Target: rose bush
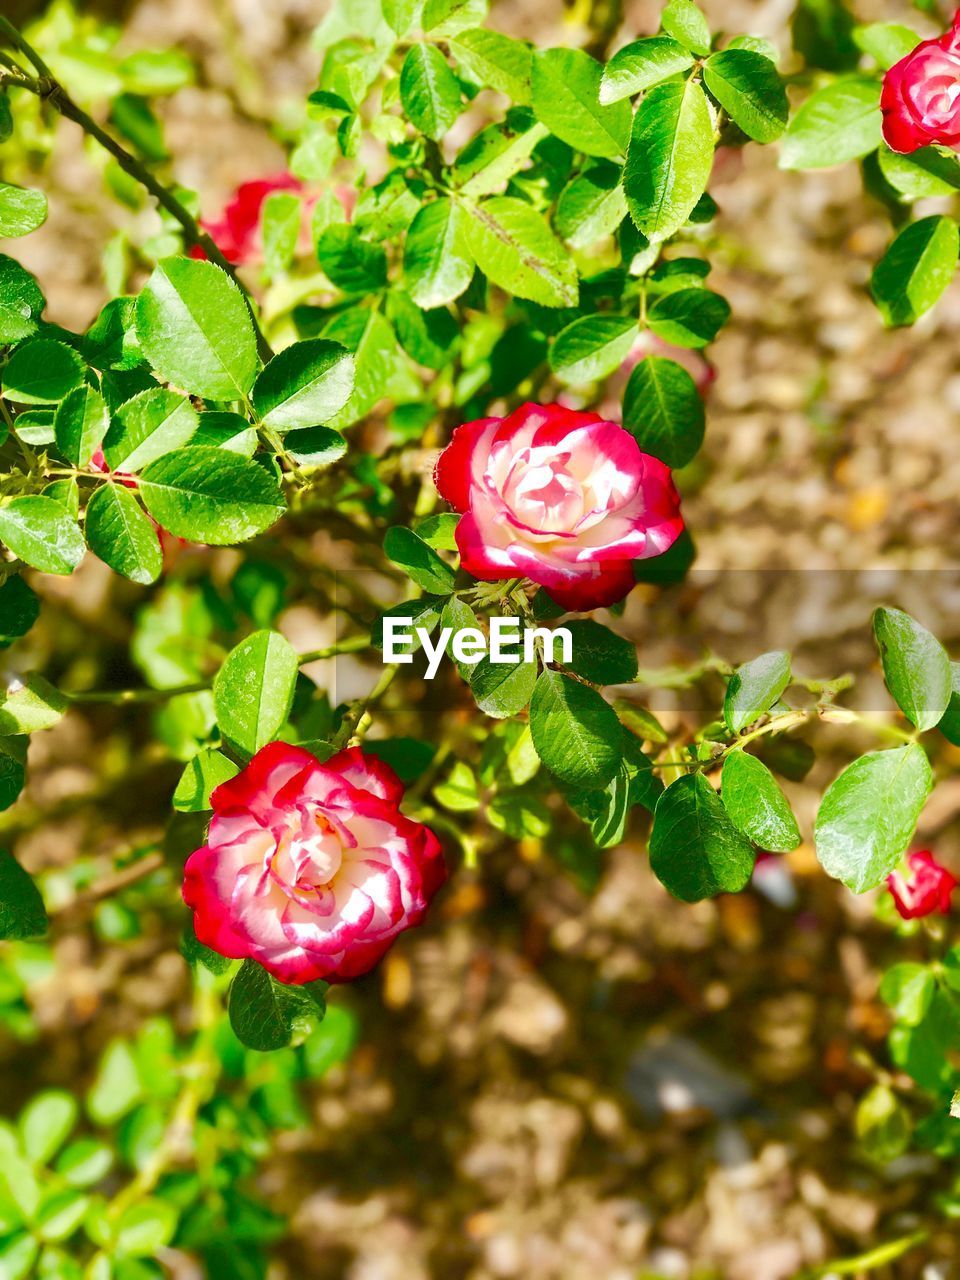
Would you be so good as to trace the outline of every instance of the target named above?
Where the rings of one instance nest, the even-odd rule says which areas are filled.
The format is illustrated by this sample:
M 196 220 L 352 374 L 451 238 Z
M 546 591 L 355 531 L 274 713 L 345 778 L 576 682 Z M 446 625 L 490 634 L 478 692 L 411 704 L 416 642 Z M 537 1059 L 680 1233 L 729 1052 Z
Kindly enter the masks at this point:
M 72 1127 L 69 1101 L 36 1098 L 54 1137 L 38 1146 L 32 1112 L 1 1139 L 0 1258 L 8 1272 L 76 1280 L 56 1241 L 72 1238 L 89 1280 L 141 1280 L 168 1244 L 202 1253 L 213 1275 L 265 1275 L 269 1221 L 248 1255 L 232 1226 L 258 1219 L 235 1186 L 264 1158 L 264 1130 L 301 1126 L 295 1083 L 318 1078 L 353 1047 L 349 997 L 326 1011 L 325 984 L 360 979 L 427 910 L 449 867 L 451 915 L 483 897 L 487 858 L 551 860 L 595 886 L 601 852 L 642 835 L 656 880 L 682 903 L 749 892 L 755 864 L 808 847 L 825 873 L 856 894 L 872 891 L 897 943 L 937 954 L 896 965 L 880 991 L 894 1018 L 888 1058 L 913 1092 L 902 1104 L 881 1064 L 857 1120 L 866 1147 L 884 1158 L 917 1144 L 949 1146 L 960 961 L 946 936 L 954 876 L 928 853 L 907 854 L 927 798 L 960 739 L 956 665 L 921 622 L 895 608 L 878 609 L 873 628 L 891 703 L 879 719 L 844 703 L 849 677 L 803 675 L 784 649 L 733 666 L 714 654 L 686 667 L 644 668 L 620 617 L 637 580 L 646 599 L 683 580 L 695 553 L 678 497 L 710 479 L 702 463 L 711 345 L 731 317 L 728 301 L 708 284 L 714 254 L 735 277 L 731 220 L 709 194 L 716 152 L 731 187 L 747 144 L 778 144 L 781 167 L 803 171 L 861 160 L 865 181 L 899 230 L 872 274 L 871 291 L 887 324 L 913 324 L 951 284 L 960 240 L 951 204 L 913 219 L 915 202 L 960 191 L 955 125 L 957 30 L 926 40 L 902 24 L 858 24 L 840 5 L 828 6 L 841 36 L 824 41 L 824 7 L 801 4 L 795 24 L 791 111 L 775 48 L 761 36 L 716 34 L 691 0 L 670 0 L 656 33 L 631 36 L 601 61 L 580 48 L 539 48 L 484 25 L 484 4 L 339 2 L 313 35 L 321 61 L 316 89 L 276 130 L 290 145 L 289 170 L 241 184 L 219 218 L 199 218 L 200 199 L 176 186 L 157 99 L 189 84 L 193 72 L 176 51 L 128 53 L 93 21 L 41 23 L 26 36 L 0 18 L 0 126 L 15 181 L 0 183 L 0 235 L 28 236 L 44 222 L 58 115 L 85 133 L 105 191 L 118 196 L 118 228 L 104 252 L 105 305 L 74 333 L 48 316 L 42 283 L 12 256 L 0 255 L 0 645 L 10 666 L 0 694 L 0 805 L 19 834 L 30 737 L 87 714 L 110 762 L 124 733 L 129 775 L 162 784 L 162 820 L 136 782 L 90 802 L 136 830 L 34 880 L 11 852 L 0 852 L 0 942 L 29 945 L 61 911 L 94 916 L 97 943 L 122 944 L 145 925 L 180 943 L 194 993 L 189 1012 L 108 1043 L 85 1102 L 87 1120 L 120 1152 L 125 1181 L 101 1158 L 46 1168 Z M 534 656 L 501 669 L 487 659 L 445 665 L 432 695 L 415 665 L 383 665 L 384 619 L 410 616 L 428 633 L 488 629 L 501 613 L 516 617 Z M 70 577 L 89 552 L 117 575 L 102 626 L 83 616 L 84 660 L 57 649 L 57 591 L 43 575 Z M 879 746 L 816 775 L 825 785 L 815 822 L 802 828 L 778 776 L 794 782 L 814 764 L 804 732 L 840 726 Z M 653 715 L 643 690 L 695 690 L 709 714 Z M 571 658 L 554 661 L 541 633 L 562 619 L 574 638 Z M 343 685 L 316 665 L 352 656 Z M 196 544 L 188 557 L 163 555 L 172 538 Z M 306 616 L 318 630 L 293 647 Z

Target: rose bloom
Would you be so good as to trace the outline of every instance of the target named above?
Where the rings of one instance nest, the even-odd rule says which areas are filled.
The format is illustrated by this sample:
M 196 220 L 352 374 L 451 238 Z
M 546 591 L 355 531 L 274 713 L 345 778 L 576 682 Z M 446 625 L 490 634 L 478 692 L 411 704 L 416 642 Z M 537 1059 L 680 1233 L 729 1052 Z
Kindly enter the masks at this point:
M 907 154 L 929 144 L 938 144 L 960 151 L 960 11 L 950 29 L 942 37 L 923 41 L 885 73 L 881 98 L 884 139 L 892 150 Z
M 260 749 L 243 771 L 214 790 L 207 844 L 187 858 L 182 897 L 193 910 L 197 939 L 223 956 L 253 959 L 284 983 L 338 982 L 356 978 L 372 968 L 399 934 L 421 922 L 431 899 L 447 875 L 438 839 L 428 828 L 403 816 L 398 807 L 404 787 L 391 768 L 357 748 L 346 749 L 323 763 L 303 749 L 276 741 Z
M 287 171 L 270 177 L 246 182 L 238 186 L 218 219 L 207 220 L 201 219 L 200 225 L 210 236 L 226 259 L 234 265 L 244 265 L 262 260 L 263 253 L 261 227 L 262 206 L 269 195 L 280 190 L 302 195 L 305 188 L 300 180 Z M 207 256 L 198 245 L 191 250 L 191 256 L 202 259 Z M 309 215 L 306 206 L 304 212 L 305 228 Z
M 950 872 L 938 863 L 930 851 L 918 851 L 908 857 L 909 874 L 905 876 L 898 871 L 890 874 L 886 880 L 898 912 L 903 919 L 919 918 L 938 912 L 945 914 L 950 910 L 951 895 L 958 882 Z
M 553 599 L 564 609 L 586 611 L 623 599 L 634 584 L 632 561 L 663 554 L 683 529 L 677 493 L 665 464 L 641 451 L 634 437 L 620 426 L 593 413 L 577 412 L 557 404 L 544 406 L 527 403 L 504 418 L 484 418 L 458 427 L 438 460 L 435 477 L 439 493 L 463 514 L 455 533 L 463 567 L 477 579 L 492 581 L 524 576 L 546 588 Z

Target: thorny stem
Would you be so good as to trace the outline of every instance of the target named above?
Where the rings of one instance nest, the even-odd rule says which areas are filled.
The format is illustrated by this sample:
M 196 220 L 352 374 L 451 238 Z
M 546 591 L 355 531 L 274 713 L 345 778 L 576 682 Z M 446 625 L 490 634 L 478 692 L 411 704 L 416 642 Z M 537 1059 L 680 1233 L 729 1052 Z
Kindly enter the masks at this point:
M 204 231 L 182 203 L 138 160 L 101 127 L 92 117 L 74 102 L 40 57 L 8 19 L 0 16 L 0 31 L 32 64 L 38 73 L 37 79 L 24 74 L 2 77 L 7 85 L 23 88 L 48 103 L 61 115 L 77 124 L 115 158 L 121 168 L 145 188 L 182 228 L 189 244 L 201 247 L 208 259 L 225 271 L 240 287 L 247 304 L 255 329 L 260 357 L 266 363 L 274 354 L 260 327 L 246 291 L 238 280 L 233 266 L 224 256 L 211 237 Z
M 371 710 L 386 692 L 399 672 L 398 665 L 385 666 L 375 686 L 369 695 L 356 701 L 344 716 L 340 726 L 331 743 L 335 751 L 347 746 L 352 738 L 362 736 L 369 723 Z

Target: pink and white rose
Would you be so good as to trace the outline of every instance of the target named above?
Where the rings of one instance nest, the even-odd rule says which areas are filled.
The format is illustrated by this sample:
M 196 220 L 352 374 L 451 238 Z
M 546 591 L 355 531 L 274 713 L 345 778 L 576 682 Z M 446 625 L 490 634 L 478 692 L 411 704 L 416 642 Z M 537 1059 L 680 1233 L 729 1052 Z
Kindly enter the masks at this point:
M 205 845 L 187 858 L 182 895 L 193 912 L 197 939 L 215 951 L 232 958 L 253 958 L 283 983 L 345 982 L 370 971 L 401 932 L 421 923 L 431 899 L 447 875 L 439 842 L 432 831 L 399 812 L 404 786 L 388 766 L 357 748 L 347 748 L 323 763 L 301 748 L 276 741 L 260 750 L 241 773 L 216 788 L 211 797 L 213 813 Z
M 586 611 L 622 600 L 634 584 L 632 561 L 663 554 L 683 530 L 678 495 L 666 465 L 641 451 L 634 437 L 615 422 L 557 405 L 525 404 L 504 418 L 484 418 L 458 427 L 438 460 L 435 477 L 439 493 L 463 515 L 455 533 L 463 567 L 478 579 L 492 581 L 524 576 L 546 588 L 555 601 L 565 609 Z
M 885 73 L 881 98 L 884 140 L 893 151 L 909 154 L 926 145 L 935 144 L 960 150 L 960 10 L 951 28 L 940 37 L 922 42 Z

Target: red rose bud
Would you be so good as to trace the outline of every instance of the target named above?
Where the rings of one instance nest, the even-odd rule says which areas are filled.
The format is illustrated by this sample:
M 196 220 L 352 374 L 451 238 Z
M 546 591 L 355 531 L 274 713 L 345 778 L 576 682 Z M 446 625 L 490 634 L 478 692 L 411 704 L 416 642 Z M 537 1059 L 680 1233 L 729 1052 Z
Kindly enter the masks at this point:
M 242 265 L 262 259 L 261 214 L 263 203 L 270 194 L 279 191 L 287 191 L 297 194 L 303 193 L 303 184 L 291 174 L 285 172 L 265 179 L 259 179 L 241 184 L 225 207 L 220 218 L 211 220 L 201 220 L 201 227 L 211 238 L 228 261 L 236 265 Z M 194 246 L 190 256 L 203 259 L 207 256 L 199 246 Z
M 398 807 L 405 788 L 392 770 L 376 758 L 350 747 L 323 763 L 303 749 L 277 741 L 260 749 L 243 771 L 212 793 L 213 814 L 205 846 L 187 858 L 182 897 L 193 910 L 197 939 L 226 957 L 254 959 L 284 983 L 340 982 L 361 976 L 375 965 L 400 933 L 421 923 L 430 901 L 447 874 L 439 842 L 430 829 L 403 816 Z
M 888 70 L 884 78 L 881 100 L 884 140 L 893 151 L 909 153 L 932 143 L 960 150 L 960 10 L 952 26 L 942 37 L 924 41 Z
M 938 912 L 945 914 L 949 911 L 951 895 L 958 882 L 951 873 L 937 862 L 929 851 L 918 851 L 908 857 L 909 874 L 905 876 L 899 871 L 890 874 L 886 880 L 898 912 L 903 919 L 919 918 Z
M 505 418 L 484 418 L 458 427 L 437 463 L 435 478 L 439 493 L 463 515 L 455 533 L 463 567 L 476 578 L 490 582 L 523 576 L 546 588 L 553 599 L 567 610 L 585 611 L 614 603 L 625 597 L 634 585 L 632 561 L 663 554 L 683 530 L 678 496 L 666 465 L 641 451 L 634 437 L 620 426 L 593 413 L 577 412 L 558 404 L 544 406 L 527 403 Z

